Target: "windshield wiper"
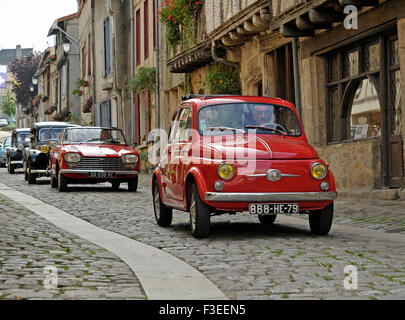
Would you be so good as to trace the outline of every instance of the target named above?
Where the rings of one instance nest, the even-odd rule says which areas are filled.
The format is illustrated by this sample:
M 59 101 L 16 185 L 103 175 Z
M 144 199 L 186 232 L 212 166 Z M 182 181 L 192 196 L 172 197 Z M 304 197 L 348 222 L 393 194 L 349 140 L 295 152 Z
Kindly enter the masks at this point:
M 216 131 L 214 130 L 225 131 L 230 131 L 239 132 L 245 134 L 247 133 L 243 130 L 235 128 L 220 126 L 222 127 L 210 127 L 203 130 L 205 130 Z
M 264 126 L 250 125 L 246 125 L 245 128 L 248 129 L 258 129 L 268 131 L 276 132 L 281 134 L 286 137 L 287 133 L 282 131 L 278 129 L 268 127 Z

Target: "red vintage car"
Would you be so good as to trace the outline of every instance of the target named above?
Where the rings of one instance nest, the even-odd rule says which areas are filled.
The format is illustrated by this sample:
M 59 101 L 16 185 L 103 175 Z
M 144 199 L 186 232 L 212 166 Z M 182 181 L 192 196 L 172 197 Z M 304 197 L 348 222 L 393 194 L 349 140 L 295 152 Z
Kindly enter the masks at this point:
M 172 119 L 172 126 L 167 146 L 153 175 L 152 186 L 155 217 L 158 224 L 163 227 L 171 226 L 172 218 L 172 208 L 190 213 L 191 234 L 197 238 L 208 237 L 210 229 L 210 220 L 212 216 L 226 213 L 233 214 L 247 211 L 253 215 L 257 215 L 260 222 L 264 224 L 273 224 L 278 214 L 309 214 L 309 222 L 311 233 L 325 236 L 330 230 L 333 218 L 334 204 L 337 194 L 333 175 L 328 166 L 308 143 L 301 122 L 294 106 L 285 100 L 274 98 L 239 96 L 198 96 L 188 95 L 177 109 Z
M 64 129 L 62 133 L 58 144 L 53 147 L 50 154 L 49 167 L 51 178 L 51 186 L 62 192 L 67 190 L 68 184 L 91 184 L 105 182 L 110 182 L 113 189 L 118 189 L 121 183 L 128 182 L 128 190 L 136 193 L 138 185 L 138 177 L 140 165 L 138 151 L 128 146 L 126 139 L 123 133 L 120 129 L 112 128 L 90 127 L 73 127 Z

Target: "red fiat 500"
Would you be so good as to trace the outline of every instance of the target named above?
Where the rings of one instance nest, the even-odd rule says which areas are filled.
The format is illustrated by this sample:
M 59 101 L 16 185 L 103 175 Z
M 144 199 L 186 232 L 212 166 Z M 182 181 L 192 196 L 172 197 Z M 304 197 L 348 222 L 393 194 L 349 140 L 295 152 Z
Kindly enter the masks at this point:
M 121 130 L 114 128 L 84 127 L 76 127 L 72 128 L 67 128 L 62 132 L 59 144 L 52 148 L 50 159 L 51 187 L 60 189 L 58 191 L 66 191 L 68 184 L 78 183 L 85 184 L 91 184 L 103 182 L 111 182 L 113 189 L 118 189 L 121 183 L 127 182 L 129 191 L 137 191 L 138 184 L 139 162 L 139 155 L 136 150 L 128 146 L 126 139 Z
M 337 195 L 333 176 L 326 163 L 320 159 L 317 153 L 308 143 L 296 110 L 291 103 L 277 98 L 214 96 L 186 96 L 174 115 L 168 144 L 154 173 L 152 187 L 155 216 L 158 225 L 165 227 L 170 226 L 172 219 L 172 209 L 182 210 L 190 213 L 191 234 L 199 239 L 209 235 L 211 216 L 227 213 L 248 212 L 253 215 L 257 215 L 260 222 L 264 224 L 273 224 L 278 214 L 309 214 L 309 222 L 311 233 L 325 236 L 330 230 L 333 218 L 333 201 Z

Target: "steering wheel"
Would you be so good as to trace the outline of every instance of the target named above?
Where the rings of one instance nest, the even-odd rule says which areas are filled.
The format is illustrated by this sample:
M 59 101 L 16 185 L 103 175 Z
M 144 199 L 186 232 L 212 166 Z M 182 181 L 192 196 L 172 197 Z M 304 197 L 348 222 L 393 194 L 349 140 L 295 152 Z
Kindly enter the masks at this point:
M 277 123 L 267 123 L 263 124 L 263 126 L 271 128 L 273 128 L 273 129 L 283 133 L 284 134 L 288 134 L 288 130 L 283 126 Z M 279 128 L 281 129 L 277 129 L 277 127 Z

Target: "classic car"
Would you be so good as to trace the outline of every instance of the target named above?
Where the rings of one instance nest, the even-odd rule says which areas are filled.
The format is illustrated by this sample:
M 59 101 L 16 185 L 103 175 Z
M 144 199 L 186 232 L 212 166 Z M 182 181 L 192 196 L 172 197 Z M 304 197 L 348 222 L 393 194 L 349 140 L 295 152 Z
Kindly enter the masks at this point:
M 51 147 L 59 140 L 62 130 L 67 127 L 78 127 L 78 125 L 65 122 L 38 122 L 31 125 L 30 131 L 31 147 L 24 149 L 23 156 L 23 166 L 25 174 L 25 178 L 29 184 L 34 184 L 37 182 L 37 178 L 45 176 L 49 176 L 49 172 L 48 167 Z
M 140 164 L 138 151 L 129 146 L 124 134 L 120 129 L 103 127 L 80 127 L 76 128 L 66 128 L 62 133 L 59 143 L 52 148 L 49 164 L 51 177 L 51 186 L 62 192 L 67 190 L 68 184 L 92 184 L 104 182 L 110 182 L 114 190 L 119 189 L 121 183 L 127 183 L 129 191 L 136 192 L 138 185 L 138 177 Z
M 30 135 L 30 128 L 20 128 L 18 129 L 14 129 L 12 133 L 11 141 L 11 145 L 7 152 L 7 166 L 9 174 L 14 174 L 16 169 L 23 167 L 23 152 L 25 148 L 29 147 L 30 141 L 29 135 Z
M 5 167 L 7 162 L 7 151 L 10 147 L 11 145 L 11 137 L 7 137 L 9 138 L 5 138 L 0 144 L 0 167 Z
M 197 238 L 209 237 L 211 216 L 227 213 L 232 214 L 247 212 L 258 217 L 259 221 L 264 224 L 273 224 L 278 214 L 309 214 L 309 224 L 311 232 L 318 235 L 326 235 L 330 230 L 333 218 L 334 200 L 337 196 L 333 174 L 329 169 L 327 163 L 320 159 L 316 151 L 309 145 L 296 109 L 291 103 L 277 98 L 238 96 L 208 96 L 188 95 L 174 113 L 168 143 L 153 174 L 152 189 L 155 218 L 158 225 L 165 227 L 171 226 L 173 209 L 189 212 L 192 235 Z

